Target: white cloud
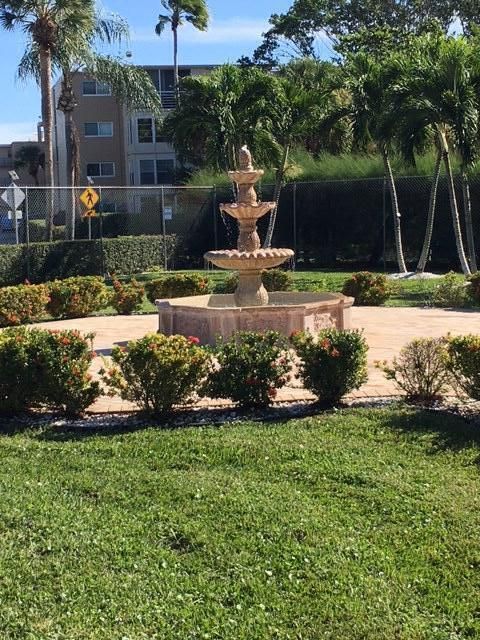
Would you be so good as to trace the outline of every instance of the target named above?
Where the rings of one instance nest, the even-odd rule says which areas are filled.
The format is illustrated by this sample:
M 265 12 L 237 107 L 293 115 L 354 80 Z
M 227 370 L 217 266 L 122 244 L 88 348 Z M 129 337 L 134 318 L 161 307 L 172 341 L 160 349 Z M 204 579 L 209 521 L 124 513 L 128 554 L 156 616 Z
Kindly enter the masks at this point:
M 207 31 L 203 32 L 196 29 L 191 24 L 185 24 L 182 28 L 179 36 L 182 42 L 200 45 L 242 43 L 255 42 L 259 40 L 262 33 L 266 31 L 269 26 L 267 20 L 259 20 L 236 18 L 232 18 L 227 20 L 212 20 Z M 134 29 L 132 35 L 132 42 L 158 42 L 158 37 L 152 30 L 140 29 Z M 165 32 L 168 33 L 168 26 Z
M 26 121 L 24 122 L 0 122 L 0 144 L 7 144 L 16 141 L 34 141 L 37 139 L 36 124 L 31 121 Z

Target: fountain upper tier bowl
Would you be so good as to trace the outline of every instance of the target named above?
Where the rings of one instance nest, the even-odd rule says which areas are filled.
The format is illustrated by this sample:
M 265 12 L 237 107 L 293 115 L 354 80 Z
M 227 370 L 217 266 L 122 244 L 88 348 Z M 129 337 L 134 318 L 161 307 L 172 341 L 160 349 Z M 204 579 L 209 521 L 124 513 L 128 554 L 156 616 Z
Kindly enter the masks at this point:
M 258 202 L 253 204 L 237 203 L 220 204 L 220 210 L 223 212 L 240 221 L 249 220 L 255 221 L 262 217 L 276 207 L 274 202 Z
M 246 252 L 235 250 L 223 250 L 211 251 L 205 254 L 205 258 L 217 266 L 224 269 L 243 271 L 254 271 L 277 267 L 289 259 L 293 257 L 294 253 L 291 249 L 259 249 L 254 251 Z

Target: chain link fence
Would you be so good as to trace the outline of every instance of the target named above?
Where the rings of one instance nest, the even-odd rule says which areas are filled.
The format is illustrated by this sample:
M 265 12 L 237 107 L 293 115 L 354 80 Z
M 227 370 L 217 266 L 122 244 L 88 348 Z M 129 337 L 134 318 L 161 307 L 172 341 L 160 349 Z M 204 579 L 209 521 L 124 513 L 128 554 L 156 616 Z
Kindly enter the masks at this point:
M 157 237 L 163 248 L 155 265 L 165 269 L 204 268 L 203 254 L 211 249 L 236 247 L 237 228 L 236 221 L 219 213 L 219 203 L 234 200 L 234 189 L 226 187 L 94 187 L 54 188 L 27 187 L 7 188 L 0 199 L 0 245 L 22 245 L 22 258 L 29 263 L 34 245 L 45 241 L 47 212 L 52 208 L 54 224 L 54 243 L 70 241 L 87 243 L 90 251 L 103 251 L 103 241 L 116 238 L 149 237 L 152 241 Z M 391 205 L 386 180 L 381 179 L 339 180 L 287 184 L 282 191 L 272 246 L 292 248 L 295 252 L 294 268 L 393 268 L 395 259 Z M 396 183 L 401 214 L 403 239 L 407 262 L 414 265 L 420 253 L 424 234 L 432 181 L 429 177 L 397 178 Z M 433 232 L 430 268 L 458 267 L 451 220 L 451 212 L 446 181 L 441 177 L 438 189 L 435 227 Z M 471 179 L 471 195 L 475 234 L 479 236 L 480 179 Z M 86 189 L 94 189 L 99 201 L 88 207 L 80 199 Z M 273 185 L 259 185 L 259 196 L 263 201 L 273 198 Z M 457 179 L 456 188 L 460 213 L 463 221 L 461 184 Z M 259 221 L 259 231 L 262 238 L 268 222 L 268 215 Z M 175 237 L 175 251 L 167 251 L 167 240 Z M 106 269 L 104 255 L 97 262 L 99 272 Z M 84 216 L 89 209 L 94 211 L 91 217 Z

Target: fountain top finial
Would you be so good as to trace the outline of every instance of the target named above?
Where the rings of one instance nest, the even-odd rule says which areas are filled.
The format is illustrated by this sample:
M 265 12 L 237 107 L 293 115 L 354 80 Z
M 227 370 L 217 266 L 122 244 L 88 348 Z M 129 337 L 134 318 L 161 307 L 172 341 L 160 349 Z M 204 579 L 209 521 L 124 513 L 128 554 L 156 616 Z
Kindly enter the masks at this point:
M 249 150 L 247 145 L 245 145 L 240 149 L 239 156 L 239 162 L 240 170 L 245 171 L 253 171 L 252 156 Z

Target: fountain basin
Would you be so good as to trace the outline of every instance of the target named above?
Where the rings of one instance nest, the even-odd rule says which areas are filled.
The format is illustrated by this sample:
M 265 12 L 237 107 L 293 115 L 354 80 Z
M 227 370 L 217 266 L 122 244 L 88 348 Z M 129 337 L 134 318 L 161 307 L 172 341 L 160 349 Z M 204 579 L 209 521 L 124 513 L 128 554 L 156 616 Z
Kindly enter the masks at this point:
M 340 294 L 299 292 L 270 292 L 269 297 L 269 304 L 262 306 L 242 307 L 236 306 L 234 294 L 215 294 L 155 301 L 159 315 L 159 332 L 168 335 L 180 334 L 186 336 L 197 336 L 203 344 L 214 345 L 220 336 L 227 338 L 237 331 L 256 331 L 275 330 L 288 337 L 292 332 L 305 330 L 315 333 L 325 328 L 350 329 L 350 309 L 355 299 Z
M 260 249 L 253 251 L 223 250 L 209 251 L 203 257 L 210 262 L 223 269 L 243 271 L 251 271 L 271 268 L 279 266 L 294 255 L 293 251 L 289 249 Z

